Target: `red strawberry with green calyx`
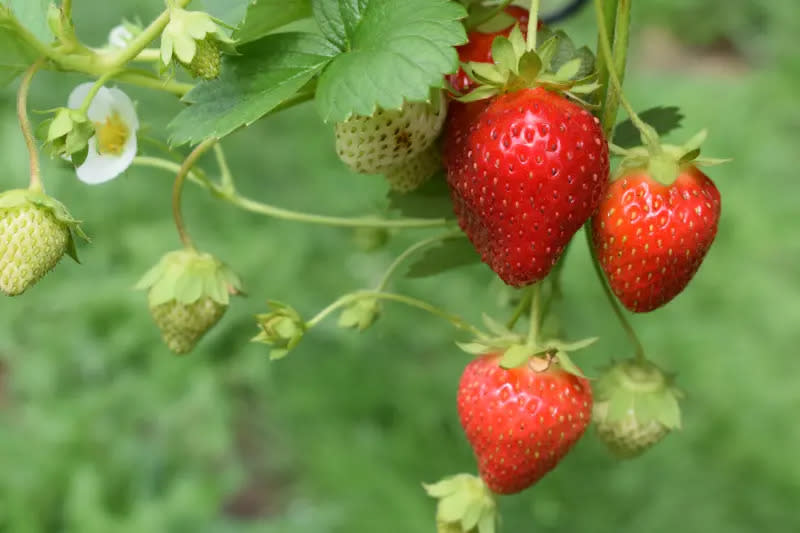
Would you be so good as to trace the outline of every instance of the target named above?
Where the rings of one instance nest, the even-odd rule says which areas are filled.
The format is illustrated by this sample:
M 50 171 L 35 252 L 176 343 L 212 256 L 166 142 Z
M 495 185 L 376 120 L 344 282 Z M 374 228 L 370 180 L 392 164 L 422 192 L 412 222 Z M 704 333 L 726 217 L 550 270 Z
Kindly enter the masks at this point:
M 592 222 L 592 237 L 595 251 L 613 292 L 624 306 L 633 312 L 648 312 L 663 306 L 683 291 L 698 270 L 716 236 L 721 208 L 720 194 L 713 182 L 697 168 L 696 164 L 713 164 L 721 161 L 696 158 L 706 133 L 702 132 L 683 147 L 654 145 L 619 152 L 626 156 L 616 177 L 609 187 Z
M 541 353 L 540 348 L 517 345 L 505 351 L 492 351 L 479 357 L 468 364 L 462 375 L 458 390 L 458 410 L 461 424 L 476 456 L 481 477 L 492 491 L 499 494 L 510 494 L 522 491 L 537 481 L 554 468 L 584 433 L 591 419 L 592 403 L 592 391 L 588 381 L 566 355 L 567 346 L 554 342 Z M 589 344 L 591 340 L 574 344 L 570 349 L 576 349 Z
M 449 186 L 459 224 L 486 263 L 510 286 L 524 286 L 539 281 L 547 275 L 572 237 L 597 208 L 608 179 L 608 146 L 598 120 L 578 104 L 564 96 L 592 92 L 598 85 L 584 75 L 592 59 L 582 50 L 576 50 L 560 33 L 547 38 L 537 53 L 526 49 L 521 33 L 516 27 L 507 38 L 497 37 L 491 46 L 495 64 L 471 63 L 465 66 L 467 71 L 484 84 L 463 97 L 463 102 L 489 98 L 483 108 L 473 107 L 449 122 L 445 140 L 445 159 Z

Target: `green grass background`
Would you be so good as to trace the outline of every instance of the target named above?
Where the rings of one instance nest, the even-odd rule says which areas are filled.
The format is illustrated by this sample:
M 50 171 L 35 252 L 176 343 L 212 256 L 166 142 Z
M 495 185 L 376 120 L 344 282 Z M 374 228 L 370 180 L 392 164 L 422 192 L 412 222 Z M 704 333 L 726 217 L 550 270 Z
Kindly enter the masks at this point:
M 179 246 L 169 213 L 170 174 L 138 167 L 105 186 L 87 187 L 54 161 L 44 164 L 47 188 L 83 220 L 93 242 L 80 247 L 82 266 L 66 261 L 23 297 L 0 300 L 0 531 L 12 533 L 205 532 L 432 532 L 434 506 L 419 484 L 475 467 L 457 421 L 454 397 L 459 374 L 468 358 L 452 344 L 460 337 L 447 325 L 415 311 L 390 304 L 377 325 L 363 334 L 336 329 L 334 319 L 313 330 L 289 358 L 270 365 L 265 347 L 247 342 L 255 331 L 253 315 L 264 310 L 267 298 L 290 302 L 308 317 L 343 292 L 373 284 L 394 255 L 424 232 L 396 234 L 387 248 L 370 254 L 356 251 L 349 231 L 289 223 L 239 212 L 191 186 L 185 197 L 187 221 L 199 245 L 227 260 L 244 277 L 249 296 L 235 301 L 225 318 L 189 357 L 169 355 L 147 314 L 144 295 L 130 290 L 137 278 L 163 253 Z M 735 159 L 708 171 L 722 192 L 723 214 L 717 241 L 689 289 L 665 309 L 632 318 L 654 361 L 677 372 L 688 397 L 684 404 L 684 429 L 641 458 L 623 463 L 611 459 L 591 431 L 557 469 L 527 493 L 501 499 L 504 531 L 624 532 L 788 532 L 800 530 L 800 353 L 800 266 L 798 153 L 800 60 L 795 48 L 800 16 L 792 1 L 634 2 L 632 54 L 636 59 L 645 25 L 668 28 L 682 42 L 701 47 L 727 37 L 739 49 L 749 68 L 728 73 L 663 68 L 640 57 L 628 72 L 627 93 L 637 108 L 677 103 L 688 116 L 675 141 L 708 126 L 707 154 Z M 224 141 L 242 191 L 280 206 L 337 214 L 371 213 L 381 208 L 386 187 L 377 178 L 351 175 L 335 157 L 331 133 L 309 105 L 265 119 Z M 630 350 L 596 283 L 580 234 L 565 269 L 566 298 L 558 310 L 572 337 L 600 335 L 602 339 L 577 359 L 591 376 L 610 359 L 630 356 Z M 431 279 L 399 282 L 397 288 L 477 319 L 482 311 L 502 314 L 491 272 L 477 265 Z M 121 17 L 150 19 L 162 2 L 75 0 L 79 33 L 96 45 Z M 13 88 L 0 89 L 1 187 L 23 186 L 28 164 L 13 112 Z M 79 76 L 44 74 L 36 79 L 30 105 L 37 110 L 62 105 Z M 153 136 L 163 135 L 163 126 L 181 107 L 171 98 L 130 89 Z M 566 24 L 587 45 L 594 41 L 590 9 Z

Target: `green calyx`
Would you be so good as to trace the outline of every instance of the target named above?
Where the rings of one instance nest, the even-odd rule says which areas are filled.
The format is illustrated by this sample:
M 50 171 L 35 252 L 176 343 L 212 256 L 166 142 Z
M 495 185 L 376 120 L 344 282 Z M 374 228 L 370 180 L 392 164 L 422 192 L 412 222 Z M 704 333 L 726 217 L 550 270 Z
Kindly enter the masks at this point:
M 491 492 L 480 478 L 472 475 L 464 474 L 459 474 L 429 485 L 423 485 L 428 495 L 438 500 L 436 516 L 437 528 L 437 533 L 492 533 L 496 532 L 497 516 L 496 502 Z
M 595 400 L 601 409 L 595 411 L 598 423 L 609 424 L 618 424 L 628 421 L 634 421 L 640 428 L 654 422 L 669 430 L 680 429 L 681 419 L 679 400 L 684 396 L 673 384 L 673 377 L 666 374 L 651 361 L 627 360 L 612 366 L 598 379 L 594 386 Z
M 689 165 L 702 166 L 711 166 L 727 162 L 729 159 L 700 158 L 701 146 L 707 136 L 707 131 L 703 129 L 682 145 L 674 145 L 662 144 L 655 129 L 644 123 L 641 130 L 642 146 L 627 149 L 611 144 L 610 148 L 613 154 L 623 158 L 612 180 L 625 174 L 632 169 L 644 169 L 655 180 L 665 185 L 671 185 L 677 178 L 684 167 Z
M 261 330 L 251 341 L 258 342 L 271 346 L 270 359 L 274 360 L 284 358 L 299 343 L 308 327 L 297 311 L 288 305 L 275 301 L 269 301 L 270 312 L 257 315 L 256 319 Z
M 532 368 L 538 371 L 545 371 L 555 364 L 567 372 L 581 377 L 585 377 L 581 370 L 571 359 L 570 353 L 587 347 L 598 341 L 597 337 L 568 342 L 553 338 L 544 340 L 530 340 L 512 331 L 504 325 L 484 314 L 482 320 L 492 335 L 482 335 L 468 343 L 456 343 L 462 350 L 472 355 L 480 355 L 500 352 L 504 353 L 499 362 L 501 367 L 508 369 L 521 367 L 534 361 Z
M 95 133 L 95 127 L 84 110 L 61 107 L 55 110 L 52 118 L 42 122 L 38 129 L 39 136 L 44 140 L 52 157 L 65 157 L 70 158 L 75 166 L 80 166 L 88 154 L 88 141 Z
M 542 43 L 536 50 L 528 50 L 522 33 L 517 24 L 512 30 L 508 37 L 499 36 L 494 39 L 492 46 L 492 56 L 495 63 L 484 63 L 470 62 L 462 65 L 466 73 L 474 80 L 479 83 L 478 87 L 457 99 L 466 102 L 479 100 L 503 93 L 512 92 L 527 88 L 542 87 L 549 90 L 562 92 L 587 105 L 579 96 L 591 93 L 599 87 L 594 73 L 594 57 L 587 47 L 576 48 L 567 35 L 562 31 L 552 32 L 544 28 L 538 32 Z
M 14 189 L 0 193 L 0 210 L 27 207 L 45 210 L 51 213 L 56 220 L 67 228 L 69 236 L 65 252 L 76 262 L 80 262 L 78 258 L 74 238 L 74 233 L 84 240 L 89 241 L 89 239 L 80 226 L 81 222 L 73 217 L 61 202 L 39 190 L 27 189 Z
M 379 317 L 381 312 L 381 306 L 379 302 L 376 298 L 360 298 L 343 310 L 339 318 L 338 325 L 343 328 L 351 328 L 363 331 L 370 327 Z
M 139 290 L 149 290 L 148 301 L 150 306 L 154 307 L 174 300 L 178 303 L 188 305 L 207 297 L 222 305 L 228 305 L 230 294 L 235 294 L 241 291 L 241 283 L 237 275 L 226 265 L 210 254 L 197 252 L 196 250 L 182 249 L 165 254 L 158 263 L 145 274 L 134 287 Z

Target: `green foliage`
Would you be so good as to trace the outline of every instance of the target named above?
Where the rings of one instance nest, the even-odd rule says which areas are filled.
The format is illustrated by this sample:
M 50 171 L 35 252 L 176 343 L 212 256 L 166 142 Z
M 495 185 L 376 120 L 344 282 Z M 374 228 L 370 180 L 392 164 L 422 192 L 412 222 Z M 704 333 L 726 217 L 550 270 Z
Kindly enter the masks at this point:
M 248 6 L 245 18 L 237 29 L 234 35 L 238 43 L 244 43 L 259 39 L 277 28 L 299 19 L 311 16 L 311 0 L 253 0 Z
M 336 52 L 325 40 L 314 34 L 294 32 L 270 35 L 241 48 L 241 55 L 228 57 L 219 79 L 200 84 L 186 95 L 185 100 L 191 104 L 170 123 L 172 134 L 171 141 L 175 146 L 189 142 L 196 143 L 210 137 L 220 138 L 243 126 L 249 125 L 289 99 L 296 96 L 303 88 L 324 66 Z
M 684 117 L 680 110 L 677 106 L 658 106 L 638 113 L 640 118 L 655 129 L 658 134 L 664 136 L 679 128 Z M 614 130 L 614 144 L 624 148 L 639 146 L 642 144 L 641 135 L 629 118 L 619 123 Z
M 480 257 L 467 239 L 460 237 L 443 241 L 439 244 L 426 250 L 419 258 L 410 265 L 407 276 L 411 278 L 418 278 L 432 276 L 459 267 L 480 262 Z
M 444 74 L 456 71 L 458 64 L 457 54 L 452 47 L 467 41 L 460 19 L 467 15 L 460 5 L 449 0 L 362 0 L 354 3 L 341 0 L 315 0 L 313 4 L 314 16 L 324 36 L 341 51 L 321 75 L 317 90 L 316 103 L 324 121 L 341 122 L 354 114 L 371 116 L 377 106 L 386 109 L 400 109 L 404 100 L 417 102 L 428 101 L 430 97 L 430 87 L 442 87 Z

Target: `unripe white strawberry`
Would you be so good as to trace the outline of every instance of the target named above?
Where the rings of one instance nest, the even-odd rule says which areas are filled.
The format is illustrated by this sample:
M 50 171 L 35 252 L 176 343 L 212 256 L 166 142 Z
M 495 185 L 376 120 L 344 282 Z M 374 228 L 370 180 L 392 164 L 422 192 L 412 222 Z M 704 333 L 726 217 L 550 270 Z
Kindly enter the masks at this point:
M 446 112 L 444 99 L 437 96 L 432 103 L 405 103 L 400 110 L 388 110 L 378 109 L 371 117 L 356 116 L 335 125 L 336 150 L 341 160 L 356 172 L 366 174 L 381 174 L 388 169 L 408 160 L 430 147 L 441 132 Z
M 166 345 L 176 354 L 185 354 L 192 350 L 205 333 L 219 321 L 227 309 L 230 294 L 238 292 L 241 284 L 237 276 L 224 264 L 212 256 L 195 250 L 184 249 L 165 254 L 156 266 L 146 273 L 137 285 L 136 289 L 149 289 L 148 297 L 149 309 Z
M 596 383 L 593 416 L 598 437 L 617 458 L 626 459 L 636 457 L 659 442 L 673 430 L 680 428 L 680 409 L 678 403 L 680 392 L 672 386 L 671 379 L 653 364 L 647 361 L 630 360 L 614 365 L 601 376 Z
M 437 145 L 433 145 L 425 150 L 405 161 L 384 171 L 384 175 L 391 189 L 403 193 L 410 192 L 417 189 L 429 180 L 442 166 L 441 155 Z
M 54 199 L 39 192 L 19 189 L 3 192 L 0 196 L 0 290 L 10 296 L 18 295 L 34 284 L 55 267 L 66 252 L 75 257 L 71 229 L 74 228 L 82 235 L 76 221 L 70 217 L 65 207 Z

